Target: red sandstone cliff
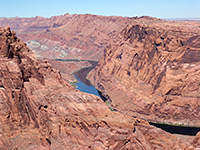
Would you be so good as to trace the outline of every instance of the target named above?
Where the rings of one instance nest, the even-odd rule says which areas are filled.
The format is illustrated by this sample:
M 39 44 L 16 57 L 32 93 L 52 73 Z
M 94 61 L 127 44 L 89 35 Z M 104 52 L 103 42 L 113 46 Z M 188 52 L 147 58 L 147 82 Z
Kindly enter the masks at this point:
M 124 28 L 128 25 L 134 23 L 147 24 L 145 25 L 153 24 L 159 26 L 165 26 L 167 27 L 170 21 L 163 20 L 150 17 L 132 17 L 134 18 L 115 16 L 102 16 L 86 14 L 84 15 L 75 15 L 66 14 L 64 15 L 51 17 L 51 18 L 38 17 L 30 18 L 0 18 L 0 26 L 10 26 L 17 34 L 22 40 L 26 42 L 29 48 L 33 50 L 39 57 L 51 59 L 61 58 L 62 59 L 88 59 L 98 60 L 102 57 L 105 47 L 112 42 L 117 34 Z M 174 22 L 175 26 L 179 28 L 183 25 L 188 26 L 198 27 L 198 23 L 194 22 L 188 22 Z M 195 30 L 195 28 L 191 28 L 189 29 Z
M 180 26 L 175 22 L 168 22 L 168 24 L 163 23 L 159 24 L 152 24 L 146 25 L 138 24 L 130 25 L 123 30 L 114 43 L 107 48 L 102 59 L 96 68 L 93 79 L 96 86 L 99 90 L 103 92 L 103 95 L 107 97 L 111 103 L 111 107 L 127 115 L 134 116 L 147 119 L 154 122 L 163 122 L 171 124 L 189 125 L 200 126 L 200 43 L 200 28 L 183 24 Z
M 38 17 L 30 18 L 0 18 L 0 26 L 9 26 L 16 31 L 18 37 L 26 42 L 28 47 L 39 57 L 43 58 L 52 59 L 60 58 L 61 59 L 86 59 L 99 60 L 103 56 L 103 52 L 106 46 L 113 42 L 120 31 L 128 25 L 131 24 L 154 25 L 154 27 L 159 27 L 163 26 L 165 31 L 165 29 L 172 30 L 177 29 L 182 30 L 182 26 L 187 27 L 188 31 L 196 32 L 199 27 L 199 23 L 196 21 L 185 21 L 173 22 L 154 18 L 150 17 L 134 17 L 132 18 L 116 16 L 102 16 L 86 14 L 84 15 L 74 15 L 66 14 L 64 15 L 51 17 L 51 18 Z M 72 82 L 75 80 L 71 74 L 74 71 L 87 66 L 87 65 L 81 63 L 79 64 L 75 62 L 74 64 L 67 62 L 60 62 L 50 61 L 50 63 L 60 71 L 65 79 Z M 63 67 L 70 67 L 72 71 L 66 71 L 67 69 L 64 70 Z
M 117 112 L 111 112 L 99 98 L 93 95 L 80 92 L 68 85 L 62 78 L 57 70 L 53 69 L 47 61 L 40 61 L 34 57 L 32 51 L 28 49 L 25 43 L 16 37 L 15 33 L 10 31 L 8 27 L 4 29 L 0 27 L 0 75 L 1 73 L 0 85 L 0 149 L 18 149 L 22 150 L 35 149 L 57 149 L 61 150 L 72 149 L 92 149 L 102 149 L 133 149 L 137 150 L 152 149 L 186 149 L 190 147 L 195 148 L 188 143 L 183 143 L 174 136 L 161 130 L 151 126 L 147 122 L 140 120 L 125 116 Z M 196 147 L 198 147 L 199 140 L 198 135 L 192 144 Z
M 99 60 L 103 53 L 104 48 L 113 40 L 113 36 L 119 31 L 127 25 L 125 24 L 132 22 L 134 18 L 123 17 L 119 17 L 109 16 L 111 17 L 92 15 L 88 14 L 84 15 L 76 15 L 64 14 L 66 15 L 57 16 L 49 18 L 40 17 L 30 18 L 0 18 L 0 26 L 9 26 L 16 31 L 19 37 L 26 42 L 31 49 L 35 51 L 38 56 L 49 59 L 62 58 L 88 59 Z

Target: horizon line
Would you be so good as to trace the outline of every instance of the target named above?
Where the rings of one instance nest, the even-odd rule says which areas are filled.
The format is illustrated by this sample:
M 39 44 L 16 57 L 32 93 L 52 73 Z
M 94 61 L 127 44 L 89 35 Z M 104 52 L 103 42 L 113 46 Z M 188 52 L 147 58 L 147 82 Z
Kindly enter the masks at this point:
M 40 17 L 48 19 L 54 17 L 68 15 L 91 15 L 98 16 L 113 17 L 126 17 L 130 18 L 137 17 L 149 17 L 161 19 L 168 20 L 187 20 L 196 21 L 200 20 L 200 17 L 174 17 L 170 18 L 172 17 L 167 17 L 161 18 L 153 16 L 148 15 L 132 16 L 115 15 L 103 15 L 88 13 L 78 13 L 80 14 L 76 13 L 71 14 L 69 13 L 64 13 L 66 14 L 57 15 L 53 15 L 48 17 L 42 16 L 37 16 L 39 15 L 33 16 L 8 16 L 10 17 L 6 16 L 0 16 L 0 18 L 35 18 Z

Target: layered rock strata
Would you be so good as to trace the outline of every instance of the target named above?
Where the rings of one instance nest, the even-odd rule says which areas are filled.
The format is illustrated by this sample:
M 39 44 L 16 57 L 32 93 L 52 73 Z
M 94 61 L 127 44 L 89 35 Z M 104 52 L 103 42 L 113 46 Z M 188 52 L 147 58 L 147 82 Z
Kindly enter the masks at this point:
M 150 149 L 182 149 L 192 147 L 198 147 L 198 135 L 191 147 L 189 143 L 183 143 L 174 136 L 161 130 L 151 126 L 145 121 L 130 117 L 125 116 L 117 112 L 111 112 L 102 101 L 102 100 L 95 96 L 90 94 L 83 93 L 73 88 L 63 80 L 58 71 L 52 68 L 50 64 L 46 61 L 40 61 L 35 58 L 31 50 L 29 50 L 25 43 L 16 37 L 15 33 L 10 31 L 9 26 L 4 29 L 0 27 L 0 72 L 1 76 L 0 83 L 0 149 L 18 149 L 22 150 L 35 149 L 82 149 L 116 149 L 133 149 L 137 150 Z
M 104 55 L 93 74 L 90 76 L 96 86 L 111 103 L 111 107 L 123 113 L 131 116 L 135 116 L 146 119 L 153 122 L 159 122 L 171 124 L 191 126 L 200 126 L 200 46 L 200 31 L 197 27 L 196 30 L 191 30 L 193 27 L 182 26 L 182 28 L 176 27 L 175 21 L 167 26 L 147 25 L 136 24 L 125 27 L 114 43 L 109 46 L 104 53 Z

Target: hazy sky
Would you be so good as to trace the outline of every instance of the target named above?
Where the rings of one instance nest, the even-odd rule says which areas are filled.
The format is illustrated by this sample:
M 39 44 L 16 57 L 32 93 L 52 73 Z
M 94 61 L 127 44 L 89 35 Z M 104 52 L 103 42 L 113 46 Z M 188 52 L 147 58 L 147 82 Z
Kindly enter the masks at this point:
M 163 18 L 200 18 L 200 0 L 0 0 L 0 17 L 13 17 L 17 16 L 22 17 L 33 17 L 38 16 L 49 17 L 58 15 L 62 15 L 66 13 L 75 14 L 85 14 L 87 13 L 92 14 L 103 15 L 110 16 L 108 15 L 123 16 L 129 16 L 129 17 L 146 15 L 154 17 Z

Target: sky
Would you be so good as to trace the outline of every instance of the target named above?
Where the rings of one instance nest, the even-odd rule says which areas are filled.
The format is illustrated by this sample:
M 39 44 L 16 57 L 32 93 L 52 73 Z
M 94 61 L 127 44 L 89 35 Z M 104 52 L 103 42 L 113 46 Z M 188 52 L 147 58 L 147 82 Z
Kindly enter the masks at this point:
M 130 17 L 139 16 L 150 16 L 160 18 L 200 18 L 200 0 L 0 0 L 0 17 L 32 17 L 39 16 L 48 17 L 66 14 L 66 13 L 75 14 L 92 14 L 110 16 L 126 16 Z

